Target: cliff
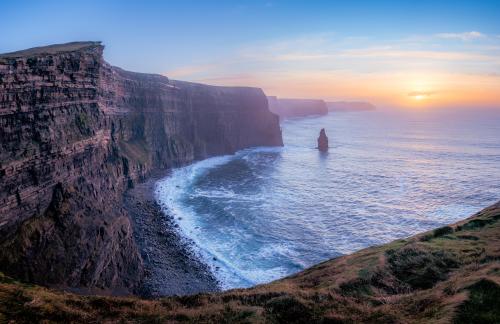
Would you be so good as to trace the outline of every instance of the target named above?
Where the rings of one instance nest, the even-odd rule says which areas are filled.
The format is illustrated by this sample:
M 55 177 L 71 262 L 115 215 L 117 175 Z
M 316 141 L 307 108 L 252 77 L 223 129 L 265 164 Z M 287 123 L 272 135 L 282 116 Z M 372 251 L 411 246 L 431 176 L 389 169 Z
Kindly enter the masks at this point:
M 60 287 L 78 287 L 92 290 L 133 291 L 143 275 L 142 262 L 132 235 L 132 226 L 126 211 L 121 206 L 123 193 L 155 170 L 178 166 L 213 155 L 230 154 L 247 147 L 282 145 L 278 117 L 269 112 L 263 91 L 255 88 L 217 87 L 171 80 L 164 76 L 130 72 L 111 66 L 102 59 L 103 46 L 97 42 L 77 42 L 32 49 L 0 55 L 0 271 L 25 281 Z
M 327 102 L 328 111 L 342 112 L 361 111 L 366 111 L 375 110 L 376 108 L 373 104 L 366 102 L 351 102 L 339 101 L 337 102 Z
M 290 277 L 268 284 L 248 289 L 233 290 L 221 293 L 149 300 L 134 298 L 100 297 L 85 297 L 39 287 L 24 285 L 0 274 L 0 322 L 30 323 L 44 321 L 89 323 L 94 322 L 146 323 L 157 322 L 249 323 L 494 323 L 500 323 L 500 202 L 463 221 L 412 237 L 365 249 L 350 255 L 324 262 Z
M 315 115 L 325 115 L 329 112 L 325 102 L 323 100 L 311 99 L 295 99 L 279 98 L 275 96 L 267 96 L 268 100 L 269 106 L 270 111 L 278 115 L 282 119 L 289 118 L 310 116 Z

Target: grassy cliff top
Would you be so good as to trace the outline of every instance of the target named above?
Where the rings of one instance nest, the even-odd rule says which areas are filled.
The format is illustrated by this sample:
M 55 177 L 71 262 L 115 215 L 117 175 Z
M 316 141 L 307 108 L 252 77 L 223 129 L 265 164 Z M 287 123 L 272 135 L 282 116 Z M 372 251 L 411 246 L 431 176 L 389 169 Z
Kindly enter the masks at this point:
M 67 52 L 77 51 L 88 48 L 98 46 L 102 46 L 101 42 L 89 41 L 83 41 L 81 42 L 73 42 L 61 44 L 57 44 L 39 47 L 36 47 L 18 51 L 8 53 L 0 54 L 0 58 L 11 58 L 26 57 L 47 54 L 57 54 Z
M 292 276 L 267 284 L 248 289 L 239 289 L 220 293 L 146 300 L 135 297 L 114 297 L 82 296 L 18 282 L 0 274 L 0 323 L 10 321 L 18 323 L 41 322 L 164 322 L 180 322 L 311 323 L 321 322 L 336 323 L 500 323 L 500 202 L 463 221 L 409 238 L 370 248 L 325 262 Z

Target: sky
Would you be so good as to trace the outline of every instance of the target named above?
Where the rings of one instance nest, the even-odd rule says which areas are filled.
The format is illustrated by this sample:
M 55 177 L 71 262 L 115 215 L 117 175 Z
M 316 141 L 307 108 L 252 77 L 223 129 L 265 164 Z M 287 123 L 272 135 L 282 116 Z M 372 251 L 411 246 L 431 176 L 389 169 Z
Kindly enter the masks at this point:
M 277 1 L 271 0 L 235 1 L 104 1 L 0 0 L 0 53 L 51 44 L 85 40 L 102 41 L 105 46 L 105 59 L 112 64 L 132 71 L 163 74 L 171 78 L 211 84 L 261 87 L 269 95 L 297 98 L 319 98 L 327 100 L 364 100 L 386 107 L 424 108 L 435 107 L 500 107 L 500 1 Z

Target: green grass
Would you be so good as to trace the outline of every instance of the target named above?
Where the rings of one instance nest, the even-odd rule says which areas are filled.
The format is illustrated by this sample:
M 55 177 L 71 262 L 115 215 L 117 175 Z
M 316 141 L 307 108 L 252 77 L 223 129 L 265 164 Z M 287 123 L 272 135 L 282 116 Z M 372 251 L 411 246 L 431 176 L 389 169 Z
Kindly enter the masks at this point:
M 494 282 L 489 280 L 483 279 L 468 287 L 467 289 L 469 293 L 469 299 L 466 301 L 459 307 L 458 314 L 454 322 L 458 324 L 473 323 L 485 323 L 483 324 L 492 323 L 490 324 L 500 323 L 500 286 Z
M 55 54 L 64 52 L 68 52 L 81 50 L 87 48 L 101 45 L 101 42 L 94 42 L 88 41 L 86 42 L 73 42 L 62 44 L 56 44 L 47 46 L 37 47 L 32 48 L 24 50 L 13 52 L 0 54 L 0 58 L 5 58 L 28 57 L 37 55 L 48 54 Z

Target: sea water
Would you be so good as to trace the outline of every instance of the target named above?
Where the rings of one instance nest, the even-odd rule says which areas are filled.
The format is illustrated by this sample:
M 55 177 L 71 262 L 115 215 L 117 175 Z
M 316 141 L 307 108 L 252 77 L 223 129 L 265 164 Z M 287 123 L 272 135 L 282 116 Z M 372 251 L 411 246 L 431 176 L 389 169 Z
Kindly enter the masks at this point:
M 173 171 L 170 176 L 158 182 L 156 195 L 168 214 L 173 215 L 183 236 L 192 244 L 193 248 L 210 267 L 224 288 L 246 287 L 271 281 L 294 273 L 322 261 L 367 247 L 391 241 L 457 221 L 500 199 L 500 113 L 496 111 L 438 111 L 330 113 L 326 116 L 282 121 L 284 148 L 259 147 L 240 151 L 233 155 L 210 158 Z M 315 149 L 320 128 L 325 128 L 330 144 L 329 152 L 325 154 Z

